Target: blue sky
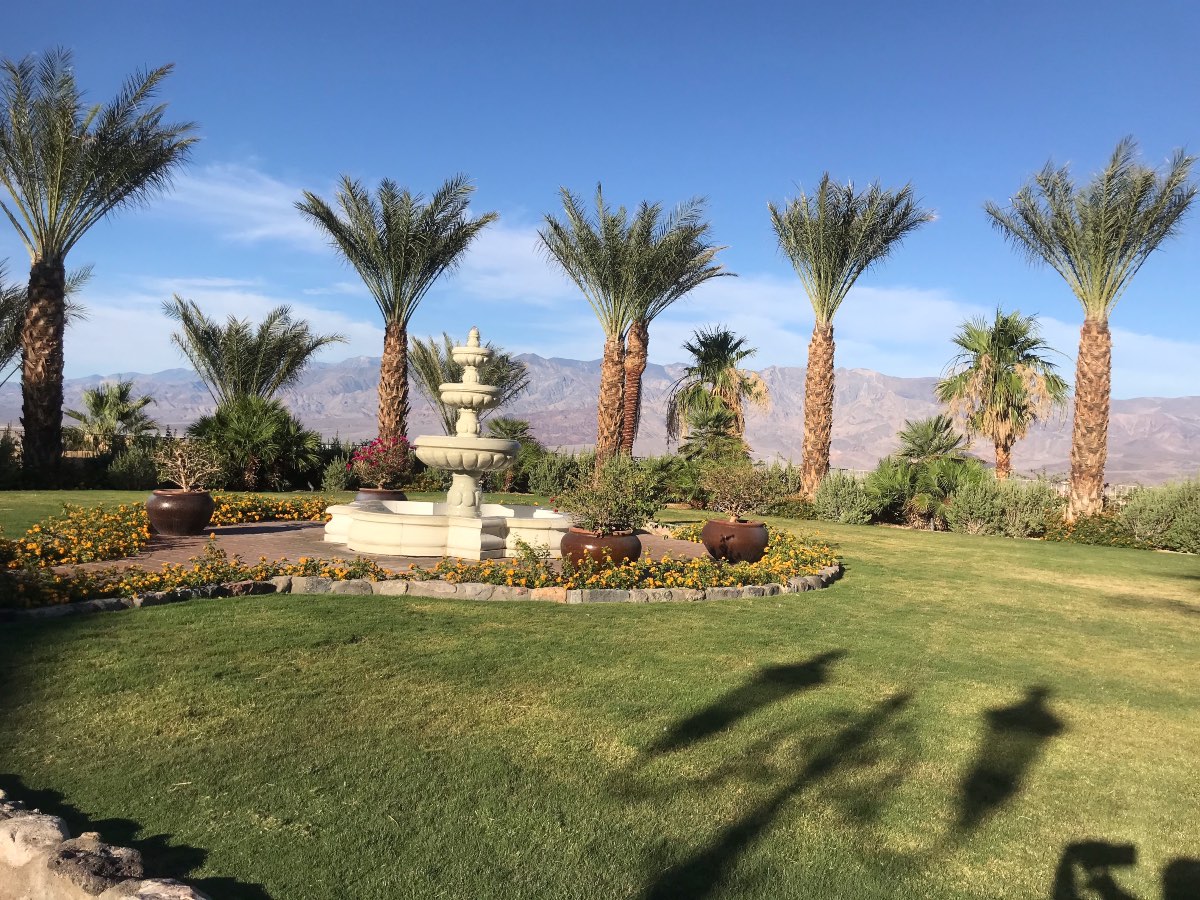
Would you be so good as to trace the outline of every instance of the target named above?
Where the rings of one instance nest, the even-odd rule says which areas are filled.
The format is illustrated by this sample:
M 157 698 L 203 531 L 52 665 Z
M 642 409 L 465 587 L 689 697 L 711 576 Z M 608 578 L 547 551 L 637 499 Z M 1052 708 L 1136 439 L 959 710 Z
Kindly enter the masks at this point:
M 1120 137 L 1134 134 L 1148 163 L 1161 164 L 1176 146 L 1200 152 L 1200 68 L 1193 57 L 1200 7 L 1183 2 L 685 3 L 206 3 L 128 3 L 63 2 L 52 18 L 27 3 L 6 13 L 0 53 L 16 57 L 57 44 L 73 49 L 78 79 L 94 101 L 107 100 L 134 68 L 176 63 L 163 92 L 173 118 L 197 120 L 203 140 L 170 196 L 101 224 L 74 250 L 71 264 L 94 263 L 96 273 L 83 298 L 92 316 L 68 333 L 67 375 L 154 370 L 180 365 L 158 306 L 175 291 L 215 312 L 257 317 L 279 302 L 351 340 L 322 358 L 379 354 L 383 338 L 378 314 L 356 277 L 292 209 L 303 188 L 329 197 L 342 172 L 373 184 L 385 176 L 426 194 L 454 172 L 467 172 L 478 186 L 476 208 L 501 214 L 458 271 L 429 294 L 412 322 L 417 335 L 480 327 L 486 337 L 514 350 L 584 359 L 599 356 L 601 336 L 587 305 L 536 251 L 536 230 L 545 212 L 556 212 L 560 184 L 587 195 L 600 180 L 611 200 L 676 202 L 703 194 L 726 265 L 741 276 L 704 287 L 658 320 L 650 331 L 653 361 L 679 361 L 681 343 L 697 326 L 724 321 L 760 348 L 757 365 L 803 365 L 813 316 L 798 281 L 776 248 L 765 207 L 815 183 L 826 168 L 839 180 L 913 185 L 938 218 L 862 280 L 837 318 L 838 364 L 900 375 L 937 375 L 951 355 L 949 339 L 962 318 L 1001 305 L 1042 315 L 1050 342 L 1073 357 L 1082 312 L 1057 274 L 1028 266 L 989 226 L 980 205 L 1003 200 L 1048 159 L 1069 164 L 1082 179 L 1100 167 Z M 1113 315 L 1115 396 L 1200 395 L 1200 207 L 1177 238 L 1150 259 Z M 12 233 L 0 228 L 0 255 L 23 278 L 28 260 Z

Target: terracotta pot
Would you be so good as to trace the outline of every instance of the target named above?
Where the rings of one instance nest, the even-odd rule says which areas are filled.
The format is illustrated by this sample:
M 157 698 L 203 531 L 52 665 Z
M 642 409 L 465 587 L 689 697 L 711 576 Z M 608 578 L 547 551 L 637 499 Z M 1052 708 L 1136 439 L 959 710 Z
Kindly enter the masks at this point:
M 702 542 L 713 558 L 725 560 L 732 563 L 741 562 L 757 562 L 763 557 L 768 541 L 768 533 L 764 523 L 749 521 L 709 520 L 704 526 L 701 533 Z
M 585 559 L 590 559 L 597 563 L 607 563 L 610 559 L 612 564 L 619 565 L 628 561 L 635 561 L 640 557 L 641 549 L 640 539 L 632 532 L 624 532 L 608 535 L 599 535 L 579 528 L 571 527 L 561 540 L 560 548 L 563 559 L 569 559 L 575 567 L 581 565 Z
M 407 500 L 406 494 L 400 490 L 386 489 L 366 487 L 362 487 L 358 491 L 356 496 L 353 502 L 357 503 L 379 501 L 402 501 Z
M 179 536 L 201 534 L 208 525 L 214 510 L 214 500 L 208 491 L 169 490 L 155 490 L 146 502 L 146 510 L 152 528 L 160 534 Z

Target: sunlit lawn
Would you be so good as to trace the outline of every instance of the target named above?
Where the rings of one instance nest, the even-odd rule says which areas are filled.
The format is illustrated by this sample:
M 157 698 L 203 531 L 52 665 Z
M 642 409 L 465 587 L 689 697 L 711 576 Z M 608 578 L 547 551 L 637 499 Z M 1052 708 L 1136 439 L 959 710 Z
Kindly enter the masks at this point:
M 699 604 L 560 606 L 404 598 L 260 597 L 206 601 L 0 629 L 0 785 L 143 850 L 152 873 L 191 877 L 217 898 L 799 898 L 1120 897 L 1082 889 L 1105 860 L 1115 884 L 1141 900 L 1199 896 L 1200 560 L 1185 556 L 885 529 L 820 526 L 844 551 L 848 574 L 830 589 L 801 595 Z

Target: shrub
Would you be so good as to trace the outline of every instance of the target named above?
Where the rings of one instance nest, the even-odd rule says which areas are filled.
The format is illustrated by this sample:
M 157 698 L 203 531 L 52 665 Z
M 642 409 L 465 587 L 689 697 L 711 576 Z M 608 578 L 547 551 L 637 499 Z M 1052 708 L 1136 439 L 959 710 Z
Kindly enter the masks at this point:
M 1200 554 L 1200 479 L 1192 479 L 1176 484 L 1168 484 L 1153 488 L 1142 488 L 1132 494 L 1118 514 L 1119 521 L 1135 539 L 1156 548 Z
M 803 488 L 801 467 L 793 464 L 790 460 L 781 462 L 777 460 L 761 467 L 770 492 L 770 496 L 776 499 L 794 497 L 800 493 Z
M 1149 545 L 1135 537 L 1114 512 L 1108 511 L 1093 515 L 1079 517 L 1072 522 L 1067 522 L 1061 511 L 1056 511 L 1048 517 L 1045 539 L 1049 541 L 1140 549 L 1150 549 Z
M 343 492 L 356 489 L 358 480 L 352 470 L 349 455 L 340 455 L 335 457 L 326 464 L 322 477 L 322 491 L 329 493 Z
M 808 520 L 817 518 L 813 504 L 799 496 L 781 498 L 770 503 L 762 509 L 764 514 L 778 517 Z
M 603 535 L 642 528 L 661 506 L 661 489 L 653 475 L 628 456 L 619 454 L 610 459 L 589 478 L 580 480 L 557 497 L 558 507 L 570 513 L 577 528 Z
M 992 476 L 963 484 L 954 492 L 953 499 L 946 512 L 946 524 L 951 531 L 973 534 L 998 534 L 1002 531 L 1003 511 L 1000 485 Z
M 153 452 L 148 448 L 139 444 L 134 444 L 117 455 L 108 466 L 106 473 L 106 480 L 110 487 L 121 490 L 152 490 L 159 484 L 159 471 Z
M 213 478 L 218 476 L 221 470 L 221 462 L 217 451 L 206 443 L 197 439 L 165 439 L 155 450 L 153 456 L 161 479 L 177 485 L 184 490 L 200 490 Z
M 897 523 L 905 521 L 909 504 L 915 491 L 915 466 L 907 460 L 890 456 L 881 459 L 875 470 L 868 475 L 864 483 L 871 507 L 873 518 L 882 521 Z
M 398 488 L 411 469 L 412 458 L 408 442 L 404 436 L 393 438 L 378 437 L 355 450 L 350 459 L 351 469 L 363 484 L 378 488 Z
M 948 526 L 947 517 L 955 501 L 955 493 L 990 476 L 979 460 L 942 456 L 915 464 L 914 492 L 907 505 L 910 522 L 935 530 L 944 529 Z
M 872 520 L 872 504 L 862 481 L 849 473 L 835 470 L 827 474 L 816 491 L 813 502 L 813 508 L 818 518 L 848 524 L 869 524 Z
M 1009 479 L 1000 484 L 1000 533 L 1013 538 L 1040 537 L 1045 535 L 1048 522 L 1065 507 L 1065 500 L 1049 482 L 1041 479 L 1029 483 Z
M 594 468 L 594 453 L 571 454 L 560 451 L 547 451 L 531 464 L 528 476 L 529 488 L 532 493 L 548 496 L 555 496 L 564 492 L 573 486 Z
M 747 462 L 725 466 L 710 466 L 701 477 L 701 484 L 708 493 L 710 506 L 729 516 L 731 521 L 739 520 L 763 506 L 769 498 L 770 487 L 762 470 Z
M 20 485 L 22 478 L 22 465 L 20 440 L 14 435 L 10 426 L 6 426 L 0 434 L 0 490 L 13 489 Z
M 201 417 L 188 428 L 189 436 L 205 441 L 215 448 L 221 461 L 219 486 L 255 490 L 266 488 L 281 490 L 293 484 L 306 484 L 321 463 L 321 440 L 319 435 L 306 429 L 279 401 L 248 395 L 238 395 L 221 402 L 213 414 Z

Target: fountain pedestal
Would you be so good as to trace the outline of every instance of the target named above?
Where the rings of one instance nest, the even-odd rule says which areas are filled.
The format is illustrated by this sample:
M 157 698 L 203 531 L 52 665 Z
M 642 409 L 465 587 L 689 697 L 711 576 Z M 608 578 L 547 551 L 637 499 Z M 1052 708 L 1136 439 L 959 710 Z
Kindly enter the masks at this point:
M 326 526 L 325 540 L 359 552 L 409 556 L 451 556 L 472 560 L 518 557 L 523 545 L 548 548 L 552 557 L 560 557 L 559 545 L 571 522 L 566 516 L 538 507 L 481 503 L 480 475 L 511 467 L 521 446 L 515 441 L 480 437 L 478 414 L 496 404 L 499 389 L 478 383 L 478 367 L 492 355 L 491 349 L 481 345 L 477 328 L 472 328 L 467 345 L 453 348 L 453 357 L 464 367 L 463 382 L 442 384 L 439 391 L 444 403 L 459 410 L 454 436 L 420 436 L 413 441 L 414 453 L 427 465 L 452 472 L 452 483 L 444 503 L 416 501 L 381 501 L 330 506 L 327 511 L 332 517 Z

